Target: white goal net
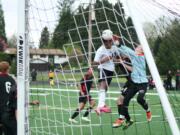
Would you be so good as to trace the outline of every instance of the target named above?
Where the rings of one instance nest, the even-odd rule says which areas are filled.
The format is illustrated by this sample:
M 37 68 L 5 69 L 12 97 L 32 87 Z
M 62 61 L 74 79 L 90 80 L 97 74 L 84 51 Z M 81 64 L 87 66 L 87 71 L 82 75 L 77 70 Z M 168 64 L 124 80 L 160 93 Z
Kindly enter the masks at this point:
M 149 80 L 149 86 L 145 97 L 151 109 L 152 115 L 152 122 L 146 121 L 146 113 L 136 101 L 136 96 L 130 101 L 129 112 L 134 122 L 132 126 L 125 130 L 122 128 L 112 128 L 113 122 L 119 117 L 116 102 L 130 73 L 126 67 L 115 62 L 115 71 L 110 85 L 106 94 L 106 104 L 111 108 L 112 112 L 107 114 L 103 113 L 98 116 L 95 111 L 98 104 L 99 81 L 98 69 L 92 63 L 99 47 L 103 44 L 102 31 L 109 28 L 117 37 L 113 39 L 113 43 L 120 38 L 120 43 L 134 51 L 137 44 L 144 44 L 143 47 L 146 58 L 149 57 L 149 49 L 146 38 L 155 56 L 155 41 L 160 35 L 162 38 L 173 25 L 180 26 L 179 18 L 180 16 L 180 2 L 177 0 L 170 1 L 156 0 L 134 0 L 128 4 L 125 0 L 121 1 L 95 0 L 86 1 L 70 0 L 26 0 L 26 8 L 25 12 L 26 26 L 25 32 L 29 55 L 24 57 L 25 61 L 30 65 L 29 73 L 26 73 L 26 77 L 30 74 L 28 81 L 30 83 L 25 85 L 30 87 L 26 91 L 29 97 L 25 99 L 26 109 L 29 111 L 23 115 L 27 115 L 27 132 L 32 135 L 116 135 L 120 134 L 127 135 L 167 135 L 179 133 L 179 128 L 180 122 L 179 98 L 180 94 L 178 90 L 165 92 L 158 73 L 154 67 L 154 60 L 147 58 L 147 76 Z M 90 105 L 88 102 L 82 111 L 78 112 L 77 116 L 70 121 L 79 106 L 79 101 L 80 85 L 90 66 L 93 67 L 93 83 L 90 94 L 96 103 L 95 107 L 89 109 Z M 132 61 L 129 53 L 126 56 L 120 55 L 124 59 L 128 58 L 125 63 L 130 66 Z M 175 34 L 173 42 L 180 42 Z M 160 54 L 156 54 L 157 60 L 161 60 Z M 86 115 L 88 110 L 88 121 L 83 119 Z M 155 82 L 151 80 L 151 74 Z M 143 27 L 146 37 L 144 36 Z M 170 116 L 167 116 L 168 111 Z

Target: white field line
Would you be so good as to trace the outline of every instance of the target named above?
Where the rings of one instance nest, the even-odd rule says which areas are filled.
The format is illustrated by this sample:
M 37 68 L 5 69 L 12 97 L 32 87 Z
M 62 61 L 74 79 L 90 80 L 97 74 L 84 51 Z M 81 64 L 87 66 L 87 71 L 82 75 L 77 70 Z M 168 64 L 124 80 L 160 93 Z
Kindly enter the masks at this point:
M 77 124 L 72 124 L 64 122 L 58 125 L 59 126 L 55 125 L 52 125 L 49 127 L 53 127 L 51 128 L 56 127 L 60 128 L 65 127 L 89 127 L 91 125 L 93 127 L 106 125 L 110 125 L 111 123 L 110 124 L 108 123 L 102 124 L 100 123 L 98 124 L 91 123 L 87 124 L 89 123 L 82 124 L 84 123 L 79 124 L 81 123 Z M 150 122 L 144 121 L 137 121 L 134 123 L 139 124 L 149 123 Z M 31 127 L 31 129 L 36 129 L 41 128 L 43 127 Z M 153 123 L 157 123 L 161 121 L 153 121 Z M 45 126 L 44 126 L 43 128 L 50 128 Z M 165 121 L 167 121 L 166 119 Z
M 47 96 L 51 94 L 48 93 L 31 93 L 29 94 L 33 96 L 34 95 L 43 96 Z
M 75 92 L 76 93 L 80 91 L 77 89 L 67 89 L 69 90 L 65 89 L 56 89 L 52 88 L 54 89 L 50 88 L 30 88 L 30 90 L 36 90 L 37 92 L 37 90 L 45 92 L 43 91 L 49 91 L 53 92 L 51 91 L 64 92 Z M 118 91 L 110 91 L 110 90 L 106 93 L 109 94 L 119 94 L 122 92 Z M 158 93 L 151 93 L 148 92 L 146 93 L 147 95 L 158 96 Z M 180 94 L 166 94 L 169 96 L 175 96 L 180 97 Z M 98 91 L 97 90 L 93 90 L 92 88 L 91 93 L 98 93 Z

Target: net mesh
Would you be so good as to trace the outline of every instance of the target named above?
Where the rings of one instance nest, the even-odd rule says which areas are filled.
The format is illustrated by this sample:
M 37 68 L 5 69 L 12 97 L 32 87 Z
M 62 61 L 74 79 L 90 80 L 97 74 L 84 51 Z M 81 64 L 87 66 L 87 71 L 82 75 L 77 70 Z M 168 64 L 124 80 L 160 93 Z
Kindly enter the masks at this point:
M 124 73 L 120 69 L 117 65 L 111 84 L 108 89 L 106 101 L 106 104 L 111 107 L 112 113 L 97 116 L 93 109 L 89 115 L 90 122 L 83 122 L 82 117 L 90 103 L 85 104 L 87 105 L 76 118 L 77 123 L 69 122 L 69 119 L 75 111 L 78 106 L 79 89 L 78 85 L 88 69 L 92 62 L 97 50 L 103 43 L 101 38 L 101 34 L 104 29 L 111 29 L 113 33 L 121 37 L 122 43 L 133 49 L 135 48 L 134 43 L 138 43 L 139 41 L 131 19 L 128 15 L 128 11 L 126 3 L 118 1 L 111 2 L 104 0 L 91 1 L 91 5 L 84 3 L 80 3 L 77 1 L 73 4 L 69 1 L 77 10 L 72 9 L 74 15 L 68 16 L 67 4 L 65 0 L 64 2 L 52 0 L 29 0 L 29 15 L 28 19 L 29 29 L 29 45 L 33 48 L 45 43 L 41 42 L 48 38 L 48 44 L 40 49 L 32 49 L 31 55 L 30 66 L 31 70 L 35 69 L 37 73 L 36 79 L 30 82 L 30 93 L 29 120 L 30 134 L 35 135 L 98 135 L 96 134 L 105 135 L 113 134 L 112 135 L 122 134 L 125 135 L 145 135 L 143 134 L 152 135 L 157 134 L 170 135 L 171 132 L 161 105 L 158 94 L 156 92 L 155 88 L 147 91 L 146 98 L 153 114 L 153 120 L 147 123 L 145 111 L 137 104 L 136 97 L 131 100 L 129 107 L 129 111 L 131 116 L 135 121 L 133 125 L 126 130 L 122 130 L 121 128 L 113 129 L 112 124 L 118 117 L 116 101 L 125 82 L 128 75 L 127 68 Z M 155 21 L 159 16 L 163 16 L 168 19 L 164 22 L 164 26 L 168 26 L 175 17 L 179 19 L 180 11 L 178 4 L 180 4 L 178 0 L 168 3 L 163 3 L 162 1 L 148 0 L 141 0 L 133 5 L 140 17 L 140 22 L 149 21 Z M 168 96 L 175 114 L 178 124 L 180 125 L 179 116 L 180 118 L 179 101 L 179 91 L 173 90 L 175 91 L 168 91 Z M 98 71 L 96 68 L 93 73 L 94 77 L 94 87 L 90 90 L 92 98 L 98 101 Z M 157 25 L 156 31 L 157 33 L 164 29 L 159 30 Z M 50 78 L 50 70 L 54 71 L 53 74 Z M 67 38 L 66 42 L 58 42 L 62 40 Z M 69 17 L 69 22 L 59 20 L 65 20 Z M 34 103 L 37 99 L 41 104 Z M 63 27 L 62 29 L 58 30 L 58 27 Z M 46 31 L 44 35 L 42 30 Z M 151 9 L 150 13 L 147 9 Z M 67 6 L 63 7 L 65 3 Z

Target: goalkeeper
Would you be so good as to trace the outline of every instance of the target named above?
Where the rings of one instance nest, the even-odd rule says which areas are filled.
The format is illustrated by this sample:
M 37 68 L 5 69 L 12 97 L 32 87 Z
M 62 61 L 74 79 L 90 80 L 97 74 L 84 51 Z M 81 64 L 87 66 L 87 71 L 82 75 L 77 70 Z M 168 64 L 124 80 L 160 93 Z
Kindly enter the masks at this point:
M 90 118 L 89 120 L 88 117 L 89 113 L 95 105 L 95 100 L 92 99 L 90 93 L 89 95 L 90 91 L 90 90 L 93 84 L 93 72 L 92 68 L 89 68 L 87 72 L 83 78 L 82 78 L 80 87 L 79 100 L 79 106 L 75 111 L 71 117 L 70 119 L 69 117 L 69 122 L 76 123 L 77 123 L 79 122 L 74 119 L 79 115 L 79 114 L 81 110 L 83 110 L 87 102 L 88 101 L 90 105 L 90 107 L 88 107 L 82 118 L 82 120 L 87 121 L 85 122 L 90 122 Z
M 151 121 L 151 113 L 147 103 L 145 99 L 144 99 L 147 89 L 147 85 L 148 81 L 146 75 L 146 66 L 144 54 L 141 46 L 139 44 L 135 49 L 135 51 L 123 45 L 120 45 L 122 46 L 118 49 L 120 53 L 121 53 L 129 57 L 131 61 L 132 65 L 131 80 L 126 92 L 123 96 L 124 97 L 122 105 L 120 109 L 120 115 L 113 125 L 114 128 L 117 127 L 124 125 L 126 125 L 127 128 L 128 126 L 129 125 L 133 123 L 133 122 L 130 117 L 128 110 L 129 103 L 131 99 L 135 96 L 136 92 L 137 94 L 138 92 L 137 101 L 143 108 L 146 111 L 147 121 Z M 125 121 L 126 119 L 126 123 Z

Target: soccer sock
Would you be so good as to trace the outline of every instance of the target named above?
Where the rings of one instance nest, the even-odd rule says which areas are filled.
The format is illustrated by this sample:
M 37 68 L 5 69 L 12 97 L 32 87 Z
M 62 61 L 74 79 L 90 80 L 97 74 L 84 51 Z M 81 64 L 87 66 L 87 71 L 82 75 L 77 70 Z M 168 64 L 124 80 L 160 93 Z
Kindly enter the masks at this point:
M 147 111 L 148 109 L 148 105 L 145 99 L 144 100 L 145 93 L 144 92 L 140 92 L 138 95 L 137 100 L 139 104 L 143 107 L 143 109 Z
M 77 108 L 71 118 L 73 119 L 78 116 L 80 111 L 79 112 L 79 108 Z
M 121 111 L 122 105 L 117 105 L 118 111 L 119 116 L 121 113 Z
M 88 107 L 90 108 L 87 108 L 86 112 L 84 113 L 83 117 L 87 117 L 89 114 L 90 111 L 91 113 L 92 107 Z
M 103 107 L 105 104 L 106 94 L 105 89 L 100 89 L 99 92 L 99 96 L 98 107 Z
M 144 103 L 142 101 L 141 106 L 142 106 L 145 111 L 146 109 L 146 112 L 150 111 L 147 103 L 146 102 L 145 100 Z
M 150 112 L 150 108 L 148 106 L 147 108 L 149 109 L 146 109 L 145 108 L 146 112 Z
M 128 110 L 128 106 L 123 106 L 121 110 L 121 114 L 124 116 L 127 121 L 130 121 L 130 118 Z M 120 114 L 120 116 L 121 116 L 121 115 Z

